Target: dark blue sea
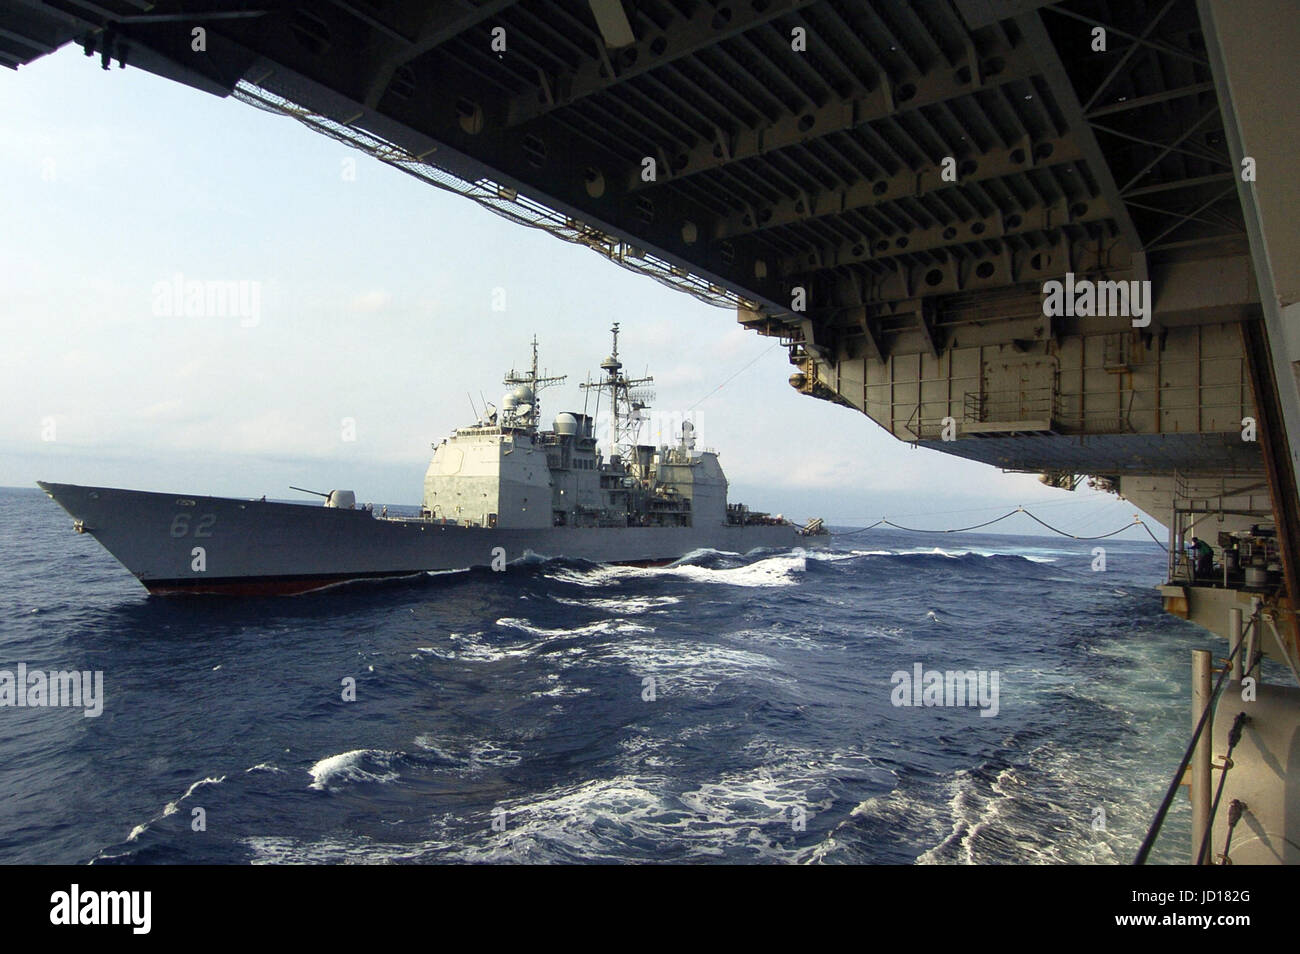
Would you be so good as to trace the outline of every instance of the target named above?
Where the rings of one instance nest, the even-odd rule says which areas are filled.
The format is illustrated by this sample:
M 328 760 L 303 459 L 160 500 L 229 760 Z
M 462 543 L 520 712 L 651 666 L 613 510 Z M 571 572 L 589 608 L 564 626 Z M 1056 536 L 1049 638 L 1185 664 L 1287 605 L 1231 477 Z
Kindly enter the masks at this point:
M 1190 649 L 1215 644 L 1207 634 L 1162 612 L 1156 590 L 1166 559 L 1156 543 L 1106 541 L 1106 571 L 1093 571 L 1093 544 L 1064 538 L 916 534 L 879 530 L 836 538 L 826 551 L 698 552 L 664 569 L 613 568 L 568 561 L 526 561 L 500 573 L 473 570 L 274 599 L 153 598 L 90 537 L 72 534 L 70 518 L 38 491 L 0 489 L 0 669 L 103 671 L 103 714 L 89 719 L 77 708 L 0 708 L 0 861 L 49 863 L 524 862 L 883 863 L 1129 863 L 1188 740 Z M 894 706 L 892 674 L 923 669 L 998 672 L 998 713 L 987 718 L 978 706 Z M 1154 859 L 1182 863 L 1188 851 L 1186 798 L 1179 798 Z M 345 679 L 355 679 L 355 701 L 344 701 Z

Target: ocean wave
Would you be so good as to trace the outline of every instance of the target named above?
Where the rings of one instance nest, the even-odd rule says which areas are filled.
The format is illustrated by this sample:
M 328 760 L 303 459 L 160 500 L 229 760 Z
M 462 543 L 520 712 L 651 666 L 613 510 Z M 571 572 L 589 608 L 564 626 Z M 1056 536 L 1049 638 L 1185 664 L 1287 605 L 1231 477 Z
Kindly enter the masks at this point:
M 603 648 L 599 658 L 604 663 L 613 660 L 621 661 L 637 677 L 653 676 L 656 681 L 656 693 L 660 697 L 682 694 L 711 694 L 727 683 L 751 683 L 756 681 L 793 688 L 798 682 L 783 672 L 778 661 L 762 653 L 707 643 L 687 643 L 630 639 L 612 643 Z
M 682 598 L 674 596 L 651 596 L 641 597 L 573 599 L 556 595 L 551 597 L 557 603 L 631 615 L 642 614 L 658 610 L 680 603 Z
M 524 758 L 524 752 L 499 742 L 485 739 L 469 739 L 437 736 L 425 733 L 416 737 L 413 742 L 417 747 L 458 768 L 474 771 L 486 768 L 498 768 L 518 765 Z
M 360 835 L 311 839 L 261 835 L 242 839 L 256 863 L 403 863 L 424 862 L 595 863 L 637 860 L 648 862 L 704 862 L 734 859 L 738 853 L 751 862 L 800 863 L 824 858 L 828 853 L 822 816 L 836 805 L 836 775 L 850 766 L 854 759 L 816 753 L 796 753 L 750 769 L 727 772 L 710 781 L 682 788 L 670 775 L 639 772 L 557 786 L 530 796 L 502 800 L 489 810 L 468 816 L 440 815 L 430 818 L 426 835 L 411 843 L 383 842 Z
M 867 556 L 888 556 L 895 555 L 895 551 L 889 550 L 836 550 L 824 549 L 802 550 L 796 551 L 802 554 L 805 558 L 823 562 L 839 562 Z
M 226 775 L 211 777 L 206 777 L 191 784 L 182 795 L 166 804 L 160 813 L 152 817 L 147 821 L 136 825 L 127 836 L 126 843 L 135 842 L 156 823 L 178 812 L 180 803 L 186 800 L 200 788 L 211 785 L 218 785 L 226 780 Z M 107 857 L 101 852 L 100 857 Z
M 775 623 L 767 627 L 738 629 L 721 634 L 726 640 L 743 644 L 754 643 L 808 651 L 842 651 L 847 648 L 845 642 L 825 638 L 825 630 L 820 627 L 795 628 L 786 626 L 780 623 Z
M 1137 848 L 1148 820 L 1148 805 L 1158 801 L 1158 790 L 1134 792 L 1122 803 L 1112 799 L 1110 773 L 1123 768 L 1112 761 L 1104 765 L 1051 741 L 1021 754 L 1018 765 L 992 762 L 936 779 L 911 774 L 886 794 L 865 800 L 852 811 L 852 821 L 837 833 L 841 840 L 858 843 L 869 842 L 889 831 L 902 852 L 911 851 L 917 864 L 954 864 L 1026 863 L 1037 864 L 1113 864 L 1127 862 Z M 1094 828 L 1099 817 L 1105 820 L 1104 831 Z M 1126 768 L 1141 772 L 1138 764 Z
M 569 628 L 547 628 L 534 625 L 527 619 L 513 618 L 501 618 L 496 621 L 497 626 L 516 630 L 543 638 L 544 640 L 601 634 L 622 633 L 653 633 L 655 628 L 616 618 L 597 621 L 586 625 Z
M 729 553 L 703 549 L 660 568 L 606 567 L 579 560 L 535 560 L 504 575 L 482 568 L 439 580 L 361 586 L 315 600 L 197 601 L 150 599 L 98 549 L 66 548 L 66 519 L 38 492 L 6 511 L 23 547 L 0 558 L 31 559 L 41 577 L 9 574 L 9 656 L 35 665 L 115 663 L 114 717 L 90 724 L 74 710 L 46 718 L 17 710 L 4 748 L 11 815 L 4 860 L 19 863 L 134 863 L 524 861 L 858 863 L 1125 862 L 1132 858 L 1187 741 L 1186 644 L 1205 632 L 1165 615 L 1150 585 L 1164 578 L 1167 557 L 1116 542 L 1107 573 L 1089 573 L 1091 542 L 985 535 L 919 536 L 889 533 L 837 538 L 830 548 Z M 994 668 L 1001 672 L 1002 706 L 995 720 L 969 710 L 897 710 L 890 706 L 889 673 L 919 663 L 938 669 Z M 1183 861 L 1190 838 L 1187 802 L 1179 799 L 1156 848 L 1165 859 Z M 366 705 L 339 709 L 321 674 L 366 674 Z M 177 737 L 167 726 L 203 724 L 203 739 Z M 191 809 L 207 809 L 209 831 L 191 832 Z M 1091 811 L 1104 807 L 1109 831 L 1092 832 Z M 491 830 L 492 807 L 506 811 L 506 831 Z M 655 700 L 645 698 L 646 676 L 655 677 Z M 799 808 L 807 830 L 790 825 Z
M 742 556 L 739 552 L 727 551 L 707 547 L 694 549 L 673 561 L 668 567 L 687 564 L 694 564 L 718 558 L 738 558 Z
M 1053 563 L 1058 561 L 1055 557 L 1048 557 L 1013 548 L 1006 550 L 971 548 L 947 549 L 936 546 L 896 550 L 892 555 L 901 557 L 930 556 L 937 556 L 955 560 L 971 557 L 978 557 L 986 559 L 1013 558 L 1035 563 Z
M 721 584 L 744 587 L 765 587 L 794 586 L 806 568 L 806 561 L 803 555 L 786 554 L 764 558 L 751 563 L 733 567 L 717 568 L 687 563 L 678 563 L 656 568 L 610 565 L 599 565 L 586 569 L 565 567 L 548 574 L 548 579 L 590 587 L 603 587 L 630 580 L 643 579 L 659 579 L 677 577 L 700 583 Z
M 398 779 L 398 773 L 392 770 L 392 762 L 400 757 L 399 753 L 375 749 L 356 749 L 321 759 L 307 771 L 314 778 L 309 788 L 320 791 L 334 791 L 344 783 L 386 783 Z

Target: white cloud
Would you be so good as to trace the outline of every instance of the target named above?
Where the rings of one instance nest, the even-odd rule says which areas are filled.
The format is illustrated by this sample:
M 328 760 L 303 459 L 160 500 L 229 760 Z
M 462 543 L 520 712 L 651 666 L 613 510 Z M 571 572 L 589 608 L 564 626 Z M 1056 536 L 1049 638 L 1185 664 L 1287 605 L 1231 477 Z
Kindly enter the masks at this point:
M 353 297 L 348 304 L 351 310 L 369 313 L 379 312 L 389 307 L 393 300 L 393 296 L 390 292 L 380 289 L 374 289 Z

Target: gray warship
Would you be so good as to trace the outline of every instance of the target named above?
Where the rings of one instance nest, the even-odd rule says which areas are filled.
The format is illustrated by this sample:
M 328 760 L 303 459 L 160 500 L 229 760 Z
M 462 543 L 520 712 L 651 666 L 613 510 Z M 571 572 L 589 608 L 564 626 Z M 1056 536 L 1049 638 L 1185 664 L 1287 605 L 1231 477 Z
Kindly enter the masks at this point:
M 360 580 L 411 576 L 434 571 L 503 566 L 528 555 L 636 565 L 666 564 L 700 549 L 745 553 L 757 549 L 822 546 L 829 536 L 819 518 L 803 525 L 726 501 L 728 483 L 715 450 L 697 450 L 693 423 L 683 420 L 674 445 L 640 445 L 651 377 L 628 378 L 618 355 L 618 326 L 613 325 L 614 346 L 597 379 L 580 385 L 595 408 L 558 413 L 550 430 L 542 430 L 539 391 L 565 379 L 539 373 L 535 337 L 530 369 L 504 376 L 508 390 L 498 407 L 488 404 L 479 419 L 436 444 L 425 478 L 419 516 L 393 516 L 358 506 L 352 490 L 317 491 L 325 505 L 151 492 L 38 481 L 39 487 L 73 517 L 75 531 L 93 536 L 153 594 L 289 595 Z M 610 453 L 599 446 L 594 424 L 602 399 L 608 399 Z

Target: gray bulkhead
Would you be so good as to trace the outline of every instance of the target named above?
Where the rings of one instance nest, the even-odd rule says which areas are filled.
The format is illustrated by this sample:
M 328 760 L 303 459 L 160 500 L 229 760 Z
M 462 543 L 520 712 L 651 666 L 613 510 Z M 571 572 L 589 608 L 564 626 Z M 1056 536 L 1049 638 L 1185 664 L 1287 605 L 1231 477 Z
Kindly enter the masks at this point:
M 678 493 L 682 498 L 689 500 L 693 526 L 700 527 L 722 525 L 727 522 L 727 481 L 715 452 L 705 451 L 696 455 L 681 445 L 677 447 L 661 449 L 657 459 L 656 477 L 659 484 Z
M 552 525 L 551 509 L 552 487 L 546 451 L 536 444 L 532 435 L 521 429 L 506 427 L 487 426 L 462 428 L 436 448 L 425 477 L 423 508 L 433 519 L 485 527 L 518 528 L 546 528 Z

